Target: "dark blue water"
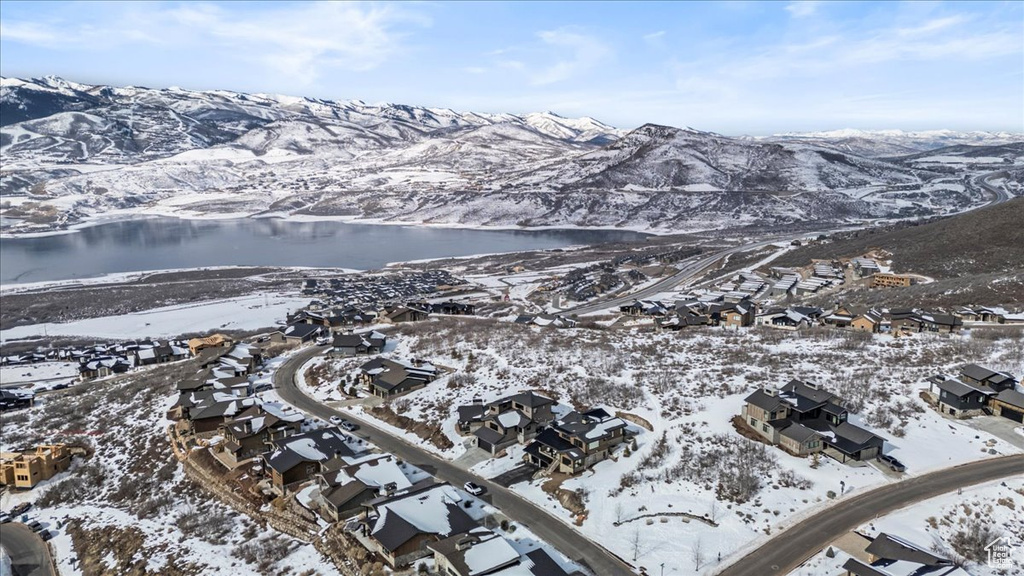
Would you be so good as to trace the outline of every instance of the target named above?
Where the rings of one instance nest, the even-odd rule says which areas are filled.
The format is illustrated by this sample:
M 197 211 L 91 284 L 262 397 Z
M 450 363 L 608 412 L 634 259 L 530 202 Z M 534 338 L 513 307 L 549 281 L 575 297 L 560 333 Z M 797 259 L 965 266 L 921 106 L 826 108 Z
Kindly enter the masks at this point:
M 83 278 L 112 273 L 228 265 L 335 267 L 362 269 L 379 268 L 390 262 L 501 252 L 519 251 L 642 239 L 645 235 L 636 232 L 608 230 L 483 230 L 414 227 L 333 222 L 292 222 L 274 219 L 202 220 L 154 219 L 120 221 L 86 228 L 71 234 L 31 238 L 0 238 L 0 283 L 6 284 Z

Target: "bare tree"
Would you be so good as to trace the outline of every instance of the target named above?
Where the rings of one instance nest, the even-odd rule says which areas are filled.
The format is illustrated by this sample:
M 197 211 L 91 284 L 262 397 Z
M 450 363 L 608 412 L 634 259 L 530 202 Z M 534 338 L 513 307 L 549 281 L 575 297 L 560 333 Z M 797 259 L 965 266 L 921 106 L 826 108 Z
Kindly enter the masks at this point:
M 705 563 L 705 554 L 701 538 L 698 538 L 691 548 L 691 559 L 693 562 L 695 570 L 699 570 Z
M 615 519 L 616 525 L 621 524 L 624 518 L 624 510 L 621 502 L 617 502 L 615 508 Z
M 718 517 L 719 517 L 718 498 L 714 498 L 711 503 L 709 513 L 709 518 L 713 523 L 717 523 Z
M 630 542 L 633 553 L 633 561 L 636 562 L 641 552 L 641 546 L 642 544 L 640 528 L 636 527 L 631 535 Z

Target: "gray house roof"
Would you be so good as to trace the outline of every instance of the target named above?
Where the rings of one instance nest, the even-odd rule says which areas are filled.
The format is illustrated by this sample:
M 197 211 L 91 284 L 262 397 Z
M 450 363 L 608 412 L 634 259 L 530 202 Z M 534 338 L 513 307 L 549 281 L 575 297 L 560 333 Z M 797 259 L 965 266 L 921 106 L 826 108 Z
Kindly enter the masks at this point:
M 977 393 L 987 395 L 991 395 L 996 392 L 986 387 L 973 386 L 954 378 L 949 378 L 938 383 L 939 389 L 958 397 L 963 397 L 973 393 Z
M 1012 389 L 1005 389 L 995 396 L 996 399 L 1000 401 L 1020 409 L 1024 410 L 1024 393 L 1022 393 Z
M 781 431 L 780 435 L 791 439 L 801 444 L 821 436 L 818 432 L 799 423 L 793 423 L 792 425 L 788 426 Z
M 780 408 L 791 407 L 787 402 L 776 395 L 769 395 L 763 389 L 758 389 L 747 397 L 744 401 L 764 410 L 771 412 L 778 411 Z
M 942 566 L 953 564 L 950 560 L 936 556 L 922 547 L 901 538 L 889 535 L 881 532 L 867 547 L 864 551 L 881 559 L 906 561 L 929 566 Z

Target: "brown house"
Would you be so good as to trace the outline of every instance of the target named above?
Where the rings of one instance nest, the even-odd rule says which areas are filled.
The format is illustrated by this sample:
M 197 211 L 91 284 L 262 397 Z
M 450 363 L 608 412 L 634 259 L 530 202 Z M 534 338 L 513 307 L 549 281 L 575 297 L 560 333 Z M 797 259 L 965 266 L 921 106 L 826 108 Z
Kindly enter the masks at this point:
M 377 546 L 377 551 L 392 568 L 403 567 L 429 554 L 427 545 L 445 538 L 470 531 L 479 525 L 461 507 L 462 496 L 449 484 L 437 484 L 430 478 L 408 488 L 364 503 L 365 513 L 360 523 L 362 532 Z
M 324 428 L 283 438 L 273 442 L 274 451 L 262 455 L 267 468 L 270 472 L 272 489 L 277 493 L 282 495 L 288 493 L 294 485 L 310 480 L 326 466 L 332 466 L 328 462 L 332 460 L 342 461 L 355 456 L 364 451 L 353 443 L 352 439 L 336 428 Z
M 28 450 L 20 452 L 6 452 L 0 453 L 0 485 L 14 486 L 16 488 L 30 489 L 40 482 L 48 479 L 68 469 L 71 463 L 71 453 L 65 444 L 39 445 L 33 450 Z
M 603 409 L 595 409 L 582 413 L 574 411 L 550 425 L 539 433 L 533 442 L 526 447 L 524 458 L 530 464 L 568 474 L 576 474 L 607 458 L 615 448 L 627 439 L 627 426 L 624 420 L 612 416 Z
M 223 440 L 217 447 L 218 451 L 222 452 L 226 461 L 236 465 L 240 462 L 260 455 L 270 450 L 274 441 L 300 433 L 303 417 L 300 413 L 278 414 L 267 413 L 261 406 L 254 406 L 247 409 L 237 417 L 222 424 L 218 430 Z
M 370 393 L 381 398 L 388 398 L 409 392 L 424 387 L 437 378 L 438 374 L 437 368 L 428 363 L 415 361 L 405 362 L 396 361 L 384 358 L 374 358 L 360 367 L 360 379 Z
M 472 404 L 459 407 L 459 428 L 464 431 L 472 431 L 477 446 L 494 454 L 515 443 L 525 443 L 534 438 L 542 427 L 555 419 L 551 409 L 554 403 L 552 399 L 530 392 L 509 396 L 487 404 Z

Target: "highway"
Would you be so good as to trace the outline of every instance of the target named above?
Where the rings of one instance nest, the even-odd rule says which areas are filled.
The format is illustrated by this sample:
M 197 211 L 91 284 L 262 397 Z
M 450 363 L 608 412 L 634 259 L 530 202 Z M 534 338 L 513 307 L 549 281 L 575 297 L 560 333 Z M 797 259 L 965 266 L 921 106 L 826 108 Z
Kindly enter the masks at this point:
M 496 507 L 506 516 L 530 529 L 537 537 L 549 543 L 573 560 L 599 576 L 623 576 L 635 573 L 630 566 L 608 551 L 592 542 L 570 526 L 526 499 L 503 487 L 455 466 L 451 463 L 429 452 L 344 411 L 330 408 L 300 391 L 295 382 L 296 371 L 307 361 L 326 350 L 328 346 L 306 348 L 282 364 L 274 375 L 274 387 L 281 398 L 298 409 L 325 420 L 336 415 L 361 425 L 356 435 L 371 442 L 381 449 L 432 474 L 438 479 L 459 487 L 469 480 L 487 489 L 482 498 Z
M 56 576 L 54 571 L 48 546 L 40 537 L 23 524 L 18 522 L 0 524 L 0 542 L 6 552 L 11 558 L 13 576 Z
M 921 501 L 955 491 L 960 488 L 1007 477 L 1024 475 L 1024 455 L 1016 455 L 975 462 L 931 473 L 884 486 L 838 502 L 773 537 L 760 547 L 719 572 L 717 576 L 767 576 L 787 574 L 840 536 L 877 517 Z

